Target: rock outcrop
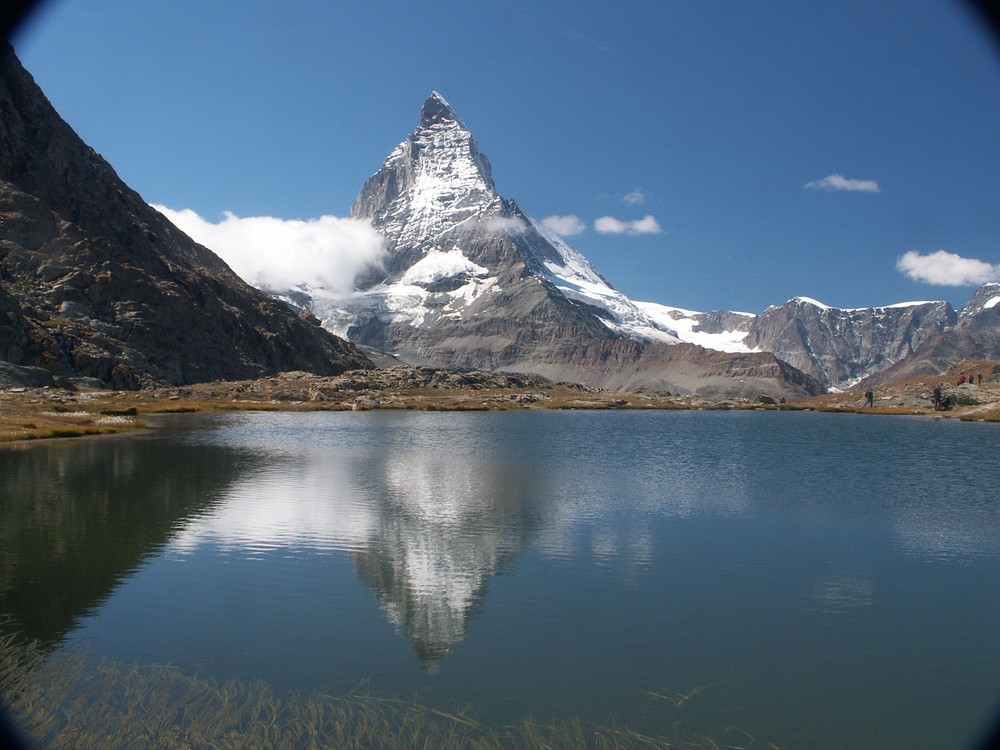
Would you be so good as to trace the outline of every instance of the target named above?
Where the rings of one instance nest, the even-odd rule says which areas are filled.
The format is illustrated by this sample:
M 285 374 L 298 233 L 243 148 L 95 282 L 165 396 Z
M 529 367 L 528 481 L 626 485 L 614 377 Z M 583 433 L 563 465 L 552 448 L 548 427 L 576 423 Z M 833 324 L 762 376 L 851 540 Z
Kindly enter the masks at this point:
M 858 387 L 875 387 L 919 376 L 938 374 L 947 370 L 952 363 L 965 360 L 1000 360 L 1000 283 L 988 283 L 978 289 L 957 314 L 957 323 L 950 327 L 934 331 L 921 342 L 912 353 L 862 381 Z
M 956 323 L 958 316 L 948 302 L 920 302 L 870 308 L 850 309 L 833 308 L 805 297 L 797 297 L 779 306 L 772 306 L 752 319 L 744 343 L 753 350 L 771 352 L 828 386 L 844 389 L 854 386 L 864 377 L 882 370 L 911 355 L 924 341 Z
M 213 253 L 189 239 L 118 178 L 113 169 L 62 120 L 5 42 L 0 47 L 0 359 L 19 366 L 40 367 L 59 377 L 93 377 L 117 388 L 131 389 L 158 382 L 179 384 L 218 379 L 238 379 L 296 369 L 329 374 L 373 365 L 357 348 L 322 329 L 315 317 L 295 314 L 288 306 L 244 283 Z

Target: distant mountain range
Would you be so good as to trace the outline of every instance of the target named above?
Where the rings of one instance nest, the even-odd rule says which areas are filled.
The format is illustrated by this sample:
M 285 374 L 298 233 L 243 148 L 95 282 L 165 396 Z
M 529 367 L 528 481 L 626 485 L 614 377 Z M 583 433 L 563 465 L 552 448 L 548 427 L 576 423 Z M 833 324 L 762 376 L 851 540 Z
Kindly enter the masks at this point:
M 417 129 L 392 151 L 378 172 L 363 185 L 350 216 L 369 220 L 387 241 L 388 260 L 347 295 L 319 288 L 284 290 L 286 299 L 308 306 L 330 330 L 409 363 L 520 372 L 620 389 L 651 388 L 716 395 L 758 391 L 798 394 L 815 392 L 816 387 L 846 389 L 915 355 L 928 340 L 959 341 L 962 330 L 981 330 L 982 356 L 993 356 L 1000 333 L 995 322 L 1000 285 L 985 285 L 959 313 L 946 302 L 918 302 L 851 310 L 833 308 L 801 296 L 756 315 L 729 311 L 698 312 L 632 300 L 612 288 L 584 256 L 495 191 L 489 161 L 472 135 L 441 95 L 435 92 L 423 103 Z
M 34 373 L 41 383 L 88 379 L 118 388 L 254 377 L 291 369 L 327 374 L 375 366 L 355 344 L 382 361 L 526 374 L 623 390 L 654 390 L 710 396 L 809 395 L 887 373 L 913 373 L 956 356 L 1000 357 L 1000 284 L 985 285 L 960 312 L 939 301 L 839 311 L 803 297 L 755 315 L 728 311 L 697 312 L 631 300 L 615 290 L 581 254 L 494 190 L 489 160 L 441 94 L 433 93 L 422 106 L 418 125 L 361 189 L 350 216 L 368 220 L 386 241 L 386 263 L 359 279 L 350 294 L 317 287 L 258 291 L 240 280 L 218 257 L 183 234 L 117 177 L 112 168 L 62 121 L 6 44 L 0 50 L 0 372 Z

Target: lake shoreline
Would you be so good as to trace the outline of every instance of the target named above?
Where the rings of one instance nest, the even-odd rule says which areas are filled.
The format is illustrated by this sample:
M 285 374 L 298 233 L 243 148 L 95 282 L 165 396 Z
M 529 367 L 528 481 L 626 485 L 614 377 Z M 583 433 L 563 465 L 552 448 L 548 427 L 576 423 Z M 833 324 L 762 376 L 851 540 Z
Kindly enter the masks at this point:
M 962 362 L 940 375 L 924 376 L 877 389 L 870 408 L 862 392 L 831 393 L 805 398 L 778 399 L 768 396 L 720 397 L 662 392 L 619 393 L 566 383 L 552 383 L 519 376 L 453 372 L 419 367 L 402 367 L 376 371 L 354 371 L 333 377 L 320 377 L 297 371 L 254 380 L 204 383 L 130 391 L 73 390 L 51 387 L 0 387 L 0 442 L 20 442 L 40 439 L 71 438 L 132 432 L 149 426 L 142 418 L 165 414 L 249 410 L 316 411 L 360 411 L 378 409 L 434 411 L 488 411 L 581 409 L 814 411 L 919 416 L 993 422 L 1000 422 L 1000 364 L 989 362 Z M 954 406 L 946 411 L 935 411 L 931 393 L 938 384 Z M 956 372 L 985 372 L 981 385 L 957 384 Z

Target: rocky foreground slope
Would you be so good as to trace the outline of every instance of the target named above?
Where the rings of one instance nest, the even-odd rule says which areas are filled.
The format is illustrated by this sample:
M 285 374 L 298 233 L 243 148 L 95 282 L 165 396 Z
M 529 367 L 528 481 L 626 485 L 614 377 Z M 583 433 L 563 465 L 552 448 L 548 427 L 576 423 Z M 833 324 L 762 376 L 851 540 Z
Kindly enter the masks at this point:
M 58 378 L 91 378 L 119 389 L 158 383 L 180 383 L 253 377 L 293 369 L 329 374 L 373 365 L 356 347 L 326 332 L 309 314 L 295 315 L 286 305 L 244 283 L 218 257 L 183 234 L 119 179 L 108 163 L 84 143 L 58 115 L 5 41 L 0 44 L 0 363 L 38 368 Z

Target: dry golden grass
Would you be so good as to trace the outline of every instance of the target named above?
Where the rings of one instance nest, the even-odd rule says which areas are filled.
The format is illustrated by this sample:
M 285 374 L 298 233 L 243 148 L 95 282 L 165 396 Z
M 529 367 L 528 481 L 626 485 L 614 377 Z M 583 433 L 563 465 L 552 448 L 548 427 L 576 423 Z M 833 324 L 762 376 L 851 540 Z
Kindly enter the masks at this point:
M 54 438 L 70 438 L 90 435 L 115 434 L 124 430 L 140 428 L 146 426 L 142 421 L 134 418 L 111 418 L 107 415 L 95 414 L 83 411 L 56 412 L 28 406 L 5 407 L 0 412 L 0 442 Z
M 278 410 L 367 411 L 375 409 L 442 411 L 497 411 L 535 409 L 587 409 L 808 410 L 896 415 L 926 415 L 967 420 L 1000 421 L 1000 383 L 955 387 L 956 372 L 992 372 L 993 362 L 962 362 L 944 374 L 915 378 L 876 390 L 875 408 L 866 408 L 862 394 L 853 391 L 792 400 L 781 404 L 765 404 L 753 399 L 714 399 L 658 393 L 615 393 L 557 383 L 505 388 L 495 387 L 442 388 L 436 387 L 341 390 L 329 380 L 301 378 L 270 378 L 254 381 L 205 383 L 176 388 L 124 392 L 102 391 L 76 393 L 53 389 L 0 389 L 0 442 L 116 433 L 144 427 L 141 416 L 223 410 Z M 948 412 L 934 412 L 929 395 L 937 382 L 945 382 L 945 391 L 959 398 L 974 397 L 979 404 L 959 404 Z
M 326 411 L 365 411 L 377 409 L 440 411 L 488 411 L 541 408 L 570 409 L 642 408 L 684 408 L 663 399 L 638 399 L 607 393 L 584 394 L 557 385 L 543 393 L 528 394 L 512 391 L 468 389 L 415 389 L 395 391 L 348 393 L 338 400 L 309 400 L 308 393 L 283 392 L 265 389 L 255 393 L 242 390 L 238 384 L 209 383 L 182 389 L 129 392 L 100 391 L 77 394 L 54 389 L 28 389 L 0 391 L 0 442 L 107 434 L 145 427 L 142 416 L 226 410 L 285 411 L 321 410 Z

